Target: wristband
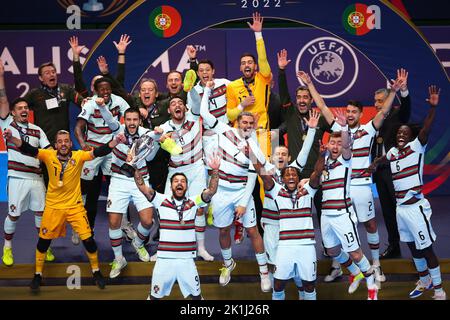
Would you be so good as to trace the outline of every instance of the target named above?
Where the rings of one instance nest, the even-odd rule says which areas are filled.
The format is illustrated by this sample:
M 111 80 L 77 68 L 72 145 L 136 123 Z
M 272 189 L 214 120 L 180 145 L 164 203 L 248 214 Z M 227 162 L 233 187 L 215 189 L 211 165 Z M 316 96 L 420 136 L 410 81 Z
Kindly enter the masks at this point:
M 118 53 L 118 55 L 125 55 L 125 53 Z

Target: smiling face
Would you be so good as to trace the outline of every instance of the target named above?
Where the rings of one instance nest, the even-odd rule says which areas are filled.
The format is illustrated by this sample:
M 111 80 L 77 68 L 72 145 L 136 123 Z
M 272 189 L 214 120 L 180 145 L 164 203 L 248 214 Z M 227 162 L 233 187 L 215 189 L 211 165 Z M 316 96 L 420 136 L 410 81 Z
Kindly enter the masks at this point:
M 50 88 L 55 88 L 57 85 L 57 73 L 55 67 L 51 66 L 44 66 L 41 70 L 39 77 L 39 80 L 46 86 Z
M 412 131 L 410 127 L 406 125 L 403 125 L 398 129 L 396 137 L 396 141 L 398 149 L 403 149 L 406 145 L 408 143 L 412 140 Z
M 205 86 L 208 81 L 212 81 L 215 71 L 211 66 L 210 64 L 206 63 L 201 63 L 198 65 L 198 69 L 197 73 L 199 78 L 202 85 Z
M 327 145 L 327 148 L 330 154 L 330 158 L 333 160 L 336 160 L 342 153 L 342 139 L 339 135 L 338 137 L 330 135 L 330 137 L 329 141 Z
M 291 158 L 289 155 L 288 149 L 284 146 L 279 146 L 277 147 L 276 147 L 272 157 L 272 162 L 276 167 L 276 168 L 280 170 L 288 166 L 289 162 Z
M 180 73 L 176 72 L 170 72 L 167 77 L 167 81 L 166 86 L 169 91 L 169 92 L 171 95 L 175 95 L 179 93 L 182 89 L 182 77 Z
M 109 82 L 101 82 L 97 84 L 96 89 L 97 96 L 104 99 L 105 104 L 109 103 L 111 96 L 112 91 L 111 86 Z
M 289 168 L 289 167 L 285 169 L 283 173 L 282 180 L 286 187 L 288 191 L 295 191 L 297 188 L 298 184 L 300 180 L 297 170 L 294 168 Z
M 296 98 L 297 108 L 300 113 L 306 115 L 311 108 L 311 105 L 313 100 L 308 90 L 300 89 L 298 89 L 296 94 Z
M 130 112 L 125 112 L 124 121 L 126 127 L 128 132 L 133 135 L 134 134 L 137 132 L 138 127 L 140 123 L 140 115 L 138 111 L 134 111 Z
M 254 60 L 253 57 L 249 56 L 245 56 L 241 58 L 240 65 L 240 70 L 243 74 L 244 78 L 249 80 L 253 79 L 256 73 L 257 67 L 257 65 Z
M 238 123 L 238 127 L 239 133 L 243 138 L 249 138 L 251 135 L 254 129 L 254 125 L 255 121 L 253 116 L 249 115 L 244 115 L 239 119 Z
M 55 148 L 57 150 L 57 154 L 64 157 L 68 155 L 71 151 L 72 147 L 72 142 L 69 134 L 67 133 L 58 133 L 56 137 Z
M 15 104 L 13 110 L 12 109 L 12 114 L 14 118 L 14 121 L 22 123 L 27 123 L 28 121 L 29 110 L 28 103 L 24 101 L 20 101 Z
M 346 112 L 347 122 L 350 128 L 353 128 L 359 125 L 361 117 L 362 117 L 362 113 L 358 107 L 352 105 L 348 105 L 346 109 Z
M 148 107 L 155 103 L 158 93 L 156 87 L 154 83 L 150 81 L 146 81 L 141 84 L 139 92 L 139 96 L 141 101 L 144 106 Z
M 172 193 L 175 199 L 180 200 L 182 200 L 185 196 L 187 189 L 187 181 L 185 176 L 180 174 L 175 174 L 172 178 L 171 185 Z
M 169 112 L 172 118 L 175 123 L 182 123 L 185 117 L 186 108 L 184 103 L 182 99 L 177 97 L 172 99 L 171 98 L 169 105 Z

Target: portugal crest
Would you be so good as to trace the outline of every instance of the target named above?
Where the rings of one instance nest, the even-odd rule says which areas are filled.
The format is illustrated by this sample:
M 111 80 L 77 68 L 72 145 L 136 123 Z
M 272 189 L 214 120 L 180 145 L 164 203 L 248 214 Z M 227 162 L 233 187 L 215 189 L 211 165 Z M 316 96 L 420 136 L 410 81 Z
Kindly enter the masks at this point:
M 156 8 L 152 11 L 149 17 L 149 25 L 154 34 L 159 37 L 166 38 L 171 37 L 178 33 L 181 27 L 182 22 L 180 13 L 172 6 L 163 5 Z

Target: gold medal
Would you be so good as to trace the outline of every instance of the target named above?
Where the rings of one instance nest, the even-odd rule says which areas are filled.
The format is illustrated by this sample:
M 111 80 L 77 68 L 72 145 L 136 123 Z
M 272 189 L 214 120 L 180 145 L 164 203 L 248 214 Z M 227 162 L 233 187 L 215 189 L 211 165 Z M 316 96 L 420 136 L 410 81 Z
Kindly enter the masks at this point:
M 376 141 L 377 141 L 378 144 L 382 144 L 383 142 L 383 138 L 382 137 L 378 137 Z
M 327 170 L 323 170 L 322 174 L 325 180 L 326 179 L 327 181 L 329 173 Z
M 181 225 L 184 225 L 185 223 L 184 219 L 183 221 L 182 219 L 180 222 Z
M 57 182 L 57 185 L 60 189 L 63 185 L 63 182 L 64 181 L 60 180 Z
M 306 137 L 306 134 L 303 134 L 302 137 L 302 141 L 305 141 Z

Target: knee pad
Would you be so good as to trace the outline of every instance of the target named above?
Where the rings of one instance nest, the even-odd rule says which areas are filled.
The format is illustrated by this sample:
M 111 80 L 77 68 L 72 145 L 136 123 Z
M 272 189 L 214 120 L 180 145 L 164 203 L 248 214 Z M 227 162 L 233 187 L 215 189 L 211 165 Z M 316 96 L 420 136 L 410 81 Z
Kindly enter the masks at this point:
M 93 253 L 97 251 L 97 246 L 93 238 L 92 237 L 88 237 L 90 238 L 83 240 L 83 244 L 87 252 L 88 251 L 89 253 Z
M 48 249 L 51 243 L 51 241 L 52 240 L 48 239 L 39 238 L 37 245 L 37 250 L 42 253 L 45 253 Z

